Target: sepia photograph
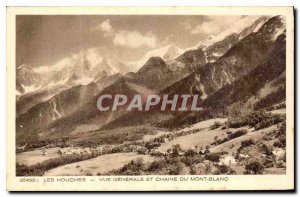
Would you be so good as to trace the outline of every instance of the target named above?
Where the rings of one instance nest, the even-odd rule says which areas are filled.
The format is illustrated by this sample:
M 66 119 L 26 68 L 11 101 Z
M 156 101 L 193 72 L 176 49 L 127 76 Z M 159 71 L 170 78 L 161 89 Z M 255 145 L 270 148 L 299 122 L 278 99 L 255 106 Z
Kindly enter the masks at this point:
M 199 15 L 195 10 L 185 15 L 173 9 L 151 13 L 142 9 L 127 8 L 128 12 L 97 12 L 59 14 L 54 8 L 49 8 L 49 14 L 38 14 L 30 11 L 22 13 L 27 8 L 11 9 L 14 14 L 12 28 L 15 38 L 11 47 L 14 58 L 8 68 L 10 92 L 11 127 L 8 143 L 15 149 L 8 149 L 13 156 L 10 162 L 12 176 L 23 182 L 42 182 L 42 177 L 52 177 L 49 182 L 59 183 L 60 178 L 77 180 L 81 177 L 91 177 L 91 181 L 117 180 L 111 178 L 119 176 L 120 180 L 137 181 L 143 177 L 153 177 L 158 185 L 167 180 L 172 181 L 179 177 L 188 177 L 189 181 L 204 181 L 203 177 L 221 182 L 236 177 L 251 177 L 252 181 L 268 177 L 279 182 L 281 177 L 288 177 L 287 189 L 293 189 L 294 126 L 293 117 L 294 94 L 293 29 L 293 7 L 271 8 L 253 8 L 248 12 L 244 9 L 233 8 L 223 7 L 217 12 L 206 13 L 199 7 Z M 245 185 L 232 189 L 254 189 Z M 265 185 L 258 189 L 277 189 L 274 187 Z M 211 11 L 215 8 L 203 8 Z

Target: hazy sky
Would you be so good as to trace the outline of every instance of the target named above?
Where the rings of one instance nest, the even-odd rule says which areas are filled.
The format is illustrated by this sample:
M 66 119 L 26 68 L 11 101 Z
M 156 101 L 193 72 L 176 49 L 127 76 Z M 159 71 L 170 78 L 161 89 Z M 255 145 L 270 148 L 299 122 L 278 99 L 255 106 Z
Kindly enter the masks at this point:
M 62 59 L 72 55 L 95 47 L 101 57 L 108 57 L 115 58 L 122 61 L 134 61 L 138 60 L 148 51 L 170 44 L 174 44 L 182 49 L 196 45 L 202 40 L 212 35 L 215 35 L 232 25 L 237 20 L 244 16 L 153 16 L 61 16 L 17 16 L 16 28 L 17 42 L 17 66 L 24 64 L 34 67 L 43 66 L 50 66 L 56 63 Z

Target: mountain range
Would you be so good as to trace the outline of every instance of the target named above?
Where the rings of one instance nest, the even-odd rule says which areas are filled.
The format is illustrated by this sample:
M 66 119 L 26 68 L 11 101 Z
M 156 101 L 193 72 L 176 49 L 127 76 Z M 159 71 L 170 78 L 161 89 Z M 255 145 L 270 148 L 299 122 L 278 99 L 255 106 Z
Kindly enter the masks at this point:
M 188 119 L 194 117 L 196 112 L 161 112 L 157 111 L 143 112 L 128 112 L 124 110 L 119 110 L 115 112 L 98 112 L 96 103 L 99 96 L 105 94 L 124 94 L 131 97 L 136 94 L 141 94 L 144 98 L 149 94 L 199 94 L 206 109 L 212 110 L 216 113 L 223 111 L 235 103 L 240 102 L 254 105 L 269 94 L 285 91 L 285 25 L 284 18 L 277 16 L 273 17 L 260 17 L 239 32 L 230 33 L 220 40 L 206 42 L 210 45 L 199 44 L 195 49 L 183 50 L 173 45 L 169 45 L 148 53 L 141 61 L 128 63 L 104 59 L 98 60 L 96 55 L 80 54 L 71 60 L 67 60 L 67 64 L 74 64 L 78 66 L 64 66 L 51 75 L 52 83 L 47 82 L 48 78 L 42 78 L 43 69 L 35 70 L 24 64 L 17 68 L 17 112 L 16 125 L 18 142 L 46 139 L 53 139 L 65 136 L 72 136 L 72 132 L 77 128 L 86 125 L 94 125 L 95 131 L 142 124 L 154 124 L 162 126 L 171 125 L 178 126 L 186 124 Z M 127 72 L 138 64 L 144 64 L 137 71 Z M 275 104 L 285 99 L 279 97 L 268 104 Z M 205 117 L 206 111 L 196 113 L 197 117 L 201 116 Z M 89 56 L 88 61 L 83 61 L 81 56 Z M 266 92 L 267 88 L 273 91 Z

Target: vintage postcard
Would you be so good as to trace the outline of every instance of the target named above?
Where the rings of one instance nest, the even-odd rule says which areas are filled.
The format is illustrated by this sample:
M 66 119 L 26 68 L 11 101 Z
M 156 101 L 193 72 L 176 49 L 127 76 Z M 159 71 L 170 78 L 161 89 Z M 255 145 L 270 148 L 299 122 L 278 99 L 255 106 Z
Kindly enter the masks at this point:
M 294 190 L 294 7 L 7 7 L 7 191 L 130 191 L 275 190 Z

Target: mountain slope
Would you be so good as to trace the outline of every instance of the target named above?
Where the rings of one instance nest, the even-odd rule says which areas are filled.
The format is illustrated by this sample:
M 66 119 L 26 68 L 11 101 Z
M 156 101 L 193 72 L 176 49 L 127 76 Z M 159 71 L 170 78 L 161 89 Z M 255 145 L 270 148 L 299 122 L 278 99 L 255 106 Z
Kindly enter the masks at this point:
M 286 54 L 285 45 L 286 47 L 285 39 L 285 35 L 280 35 L 276 41 L 276 45 L 269 58 L 264 62 L 258 66 L 248 74 L 242 77 L 238 80 L 231 84 L 224 87 L 218 91 L 214 94 L 208 97 L 204 104 L 205 106 L 214 108 L 216 109 L 224 106 L 228 106 L 233 103 L 240 101 L 245 101 L 251 97 L 252 95 L 256 95 L 268 82 L 275 80 L 286 70 Z
M 280 50 L 281 55 L 279 56 L 278 47 L 284 44 L 280 36 L 275 38 L 275 36 L 285 28 L 281 18 L 279 17 L 270 18 L 257 32 L 252 33 L 238 42 L 223 56 L 213 63 L 209 63 L 203 66 L 198 67 L 193 73 L 163 90 L 162 89 L 161 94 L 198 94 L 205 101 L 204 106 L 213 107 L 214 100 L 218 101 L 222 101 L 224 95 L 224 100 L 225 102 L 230 90 L 222 88 L 231 87 L 237 80 L 239 85 L 240 82 L 245 80 L 244 76 L 251 75 L 245 84 L 241 84 L 239 91 L 234 91 L 231 95 L 238 100 L 245 99 L 238 96 L 244 87 L 246 92 L 253 93 L 251 89 L 257 86 L 258 80 L 249 90 L 247 83 L 251 84 L 251 79 L 261 72 L 264 73 L 272 72 L 275 74 L 270 76 L 270 80 L 275 78 L 284 70 L 284 58 L 281 54 L 285 52 L 285 49 Z M 165 119 L 175 120 L 171 122 L 166 121 L 165 126 L 180 123 L 181 118 L 184 121 L 190 118 L 194 121 L 200 118 L 210 117 L 212 112 L 208 111 L 199 112 L 200 117 L 194 116 L 195 112 L 180 112 L 170 113 L 154 111 L 144 113 L 142 112 L 133 112 L 117 119 L 102 128 L 103 129 L 109 129 L 124 126 L 131 126 L 137 124 L 144 124 L 148 122 L 157 123 Z M 264 62 L 268 62 L 269 61 L 274 62 L 273 67 L 268 71 L 268 64 L 260 65 Z M 278 59 L 274 60 L 274 54 L 278 54 Z M 280 69 L 277 74 L 276 69 Z M 258 71 L 253 72 L 257 68 Z M 275 64 L 276 60 L 279 63 Z M 263 86 L 265 83 L 261 82 Z M 134 122 L 130 121 L 134 119 Z
M 205 66 L 199 67 L 191 74 L 182 80 L 170 86 L 163 91 L 165 93 L 179 93 L 183 94 L 186 93 L 190 94 L 192 89 L 196 89 L 203 95 L 209 95 L 226 85 L 231 83 L 252 70 L 259 64 L 264 61 L 270 56 L 275 44 L 276 37 L 278 32 L 285 28 L 283 23 L 280 17 L 273 17 L 266 22 L 257 32 L 252 33 L 237 43 L 226 53 L 215 62 L 206 64 Z
M 158 57 L 162 58 L 165 62 L 168 62 L 176 58 L 183 53 L 185 52 L 183 51 L 185 50 L 181 49 L 173 44 L 171 44 L 169 45 L 163 46 L 157 49 L 151 50 L 149 51 L 145 54 L 143 56 L 140 60 L 131 62 L 123 62 L 127 65 L 129 65 L 134 69 L 130 71 L 134 72 L 138 71 L 151 57 Z
M 242 39 L 250 34 L 259 30 L 262 25 L 267 21 L 268 17 L 263 16 L 258 18 L 256 17 L 251 17 L 247 20 L 243 20 L 245 23 L 241 25 L 244 26 L 249 23 L 246 22 L 255 20 L 250 25 L 240 31 L 240 28 L 233 30 L 230 29 L 226 31 L 222 32 L 216 37 L 212 36 L 201 42 L 195 49 L 191 49 L 187 51 L 173 60 L 169 62 L 171 69 L 177 71 L 181 73 L 188 74 L 198 68 L 208 63 L 213 63 L 222 56 L 238 42 Z
M 264 107 L 269 107 L 275 104 L 277 104 L 285 100 L 285 76 L 286 64 L 285 35 L 283 34 L 277 38 L 275 46 L 269 58 L 247 74 L 232 83 L 225 86 L 208 97 L 203 103 L 204 111 L 196 112 L 189 112 L 179 113 L 166 121 L 162 121 L 158 124 L 163 127 L 176 128 L 186 124 L 190 124 L 217 116 L 226 114 L 232 105 L 236 103 L 241 103 L 242 106 L 250 105 L 256 110 L 260 109 Z M 267 90 L 267 93 L 263 92 Z
M 124 94 L 131 98 L 136 94 L 144 95 L 154 93 L 161 89 L 164 84 L 172 83 L 172 73 L 163 60 L 159 57 L 152 57 L 147 62 L 137 73 L 129 74 L 123 77 L 118 76 L 111 79 L 113 77 L 106 77 L 95 82 L 93 82 L 85 86 L 83 85 L 75 86 L 61 92 L 50 99 L 34 105 L 39 100 L 21 99 L 19 102 L 18 107 L 19 115 L 16 120 L 17 128 L 17 133 L 23 135 L 27 132 L 36 132 L 36 135 L 43 135 L 43 138 L 47 136 L 48 138 L 52 131 L 56 131 L 61 134 L 70 132 L 79 125 L 92 123 L 100 126 L 113 120 L 125 112 L 121 110 L 114 112 L 100 112 L 97 108 L 97 100 L 100 95 L 107 94 L 115 95 L 116 94 Z M 22 108 L 23 104 L 26 106 L 33 106 L 29 109 Z
M 192 72 L 198 65 L 198 67 L 207 63 L 205 54 L 201 48 L 199 48 L 199 49 L 187 51 L 180 56 L 176 58 L 173 62 L 170 63 L 172 69 L 173 68 L 183 68 L 189 72 Z
M 94 101 L 94 97 L 103 89 L 108 86 L 112 84 L 120 78 L 120 74 L 116 74 L 99 80 L 91 83 L 85 86 L 83 85 L 79 85 L 62 91 L 58 94 L 48 99 L 44 100 L 44 95 L 36 95 L 29 97 L 24 98 L 17 102 L 17 112 L 16 125 L 16 129 L 17 135 L 35 131 L 37 129 L 41 129 L 46 127 L 50 124 L 60 119 L 63 119 L 71 115 L 78 110 L 83 107 L 87 104 Z M 27 109 L 30 105 L 31 107 Z
M 145 64 L 145 65 L 129 78 L 127 78 L 128 81 L 139 84 L 145 86 L 150 89 L 159 90 L 174 82 L 175 78 L 174 80 L 173 72 L 169 69 L 167 65 L 163 59 L 159 57 L 151 57 Z
M 234 45 L 238 42 L 239 38 L 239 35 L 235 33 L 233 33 L 225 38 L 224 40 L 217 42 L 210 46 L 205 49 L 205 55 L 208 63 L 209 61 L 210 63 L 215 61 L 224 54 Z
M 46 101 L 57 95 L 58 95 L 62 92 L 72 91 L 74 86 L 69 87 L 69 85 L 65 85 L 63 86 L 55 87 L 30 93 L 19 96 L 16 103 L 16 112 L 17 116 L 24 113 L 29 109 L 38 104 Z M 95 91 L 99 91 L 115 82 L 121 75 L 119 74 L 108 76 L 107 77 L 105 73 L 100 77 L 99 75 L 99 80 L 95 81 L 90 84 L 94 84 L 98 87 L 95 87 L 91 85 L 86 85 L 89 87 L 93 87 Z M 82 85 L 80 85 L 76 87 L 85 87 Z M 80 92 L 79 88 L 77 92 Z

